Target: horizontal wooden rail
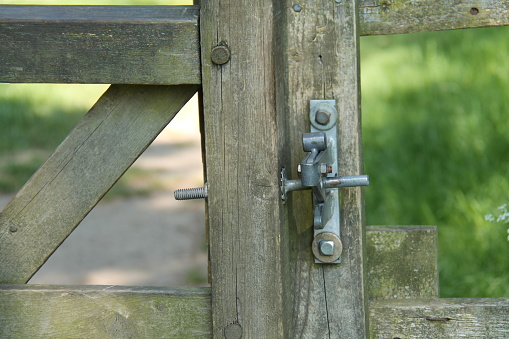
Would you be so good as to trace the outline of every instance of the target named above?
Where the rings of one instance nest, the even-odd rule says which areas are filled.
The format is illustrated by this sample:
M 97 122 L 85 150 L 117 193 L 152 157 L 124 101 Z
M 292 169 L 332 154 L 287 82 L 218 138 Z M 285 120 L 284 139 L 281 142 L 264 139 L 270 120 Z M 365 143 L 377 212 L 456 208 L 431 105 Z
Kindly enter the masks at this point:
M 5 338 L 68 338 L 95 337 L 150 338 L 207 338 L 212 336 L 211 322 L 211 296 L 208 288 L 123 287 L 115 286 L 65 286 L 11 285 L 0 285 L 0 337 Z M 379 300 L 370 302 L 370 338 L 455 338 L 459 337 L 478 338 L 506 338 L 509 326 L 509 299 L 411 299 L 407 300 Z
M 0 5 L 0 54 L 2 58 L 0 65 L 0 82 L 24 83 L 104 83 L 127 84 L 201 84 L 200 70 L 198 22 L 199 8 L 195 6 L 60 6 Z M 509 0 L 497 1 L 447 1 L 425 0 L 421 1 L 405 0 L 361 0 L 359 4 L 360 35 L 378 35 L 492 26 L 509 25 Z M 301 10 L 307 10 L 304 4 Z
M 112 333 L 116 333 L 115 337 L 156 338 L 166 337 L 189 338 L 203 338 L 211 336 L 210 293 L 208 289 L 178 289 L 149 287 L 85 286 L 49 286 L 0 284 L 0 338 L 30 338 L 34 337 L 63 338 L 96 337 L 107 337 Z M 436 251 L 437 227 L 425 226 L 402 227 L 398 226 L 380 226 L 367 228 L 369 287 L 369 299 L 392 298 L 432 298 L 437 296 Z M 395 275 L 389 267 L 400 267 L 400 273 Z
M 0 54 L 2 58 L 0 65 L 0 82 L 31 83 L 82 83 L 147 84 L 200 84 L 199 42 L 198 33 L 198 7 L 192 6 L 49 6 L 1 5 L 0 10 Z
M 0 284 L 0 338 L 35 337 L 60 338 L 96 337 L 157 338 L 163 337 L 192 338 L 212 337 L 211 302 L 210 290 L 206 288 L 124 287 L 114 286 L 53 286 Z M 438 299 L 436 280 L 436 228 L 428 226 L 376 226 L 367 228 L 370 306 L 370 338 L 398 338 L 481 337 L 507 337 L 509 325 L 509 299 Z M 401 267 L 401 273 L 395 274 L 388 267 Z M 423 269 L 428 263 L 432 269 Z M 380 282 L 384 282 L 386 288 L 381 288 Z
M 509 25 L 509 0 L 489 1 L 472 1 L 468 0 L 458 1 L 434 0 L 359 0 L 360 35 L 376 35 L 406 33 L 429 31 L 447 30 L 468 28 Z
M 494 298 L 490 299 L 443 299 L 421 300 L 385 300 L 370 302 L 370 330 L 371 338 L 403 338 L 407 339 L 440 338 L 509 338 L 509 299 Z
M 49 286 L 27 285 L 0 285 L 0 337 L 5 338 L 206 338 L 211 336 L 211 323 L 210 292 L 205 288 L 177 288 L 97 286 Z

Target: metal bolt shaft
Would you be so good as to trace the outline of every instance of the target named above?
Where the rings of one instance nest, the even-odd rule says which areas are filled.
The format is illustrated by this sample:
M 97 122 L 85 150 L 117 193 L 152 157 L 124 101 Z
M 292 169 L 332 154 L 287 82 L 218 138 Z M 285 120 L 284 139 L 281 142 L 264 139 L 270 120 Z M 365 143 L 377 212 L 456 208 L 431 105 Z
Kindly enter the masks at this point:
M 174 196 L 176 200 L 185 200 L 198 199 L 202 199 L 207 198 L 208 194 L 207 184 L 205 184 L 204 187 L 196 188 L 181 189 L 177 190 L 174 192 Z

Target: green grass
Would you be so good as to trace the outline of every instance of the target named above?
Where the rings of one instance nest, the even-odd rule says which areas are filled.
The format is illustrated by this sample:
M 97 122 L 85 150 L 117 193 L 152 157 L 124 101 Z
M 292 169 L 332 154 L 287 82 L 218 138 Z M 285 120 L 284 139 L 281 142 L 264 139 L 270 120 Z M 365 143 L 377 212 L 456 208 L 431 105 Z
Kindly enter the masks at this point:
M 509 297 L 509 244 L 505 225 L 487 222 L 484 216 L 509 200 L 509 107 L 505 100 L 509 85 L 509 44 L 507 27 L 405 35 L 362 38 L 363 139 L 364 143 L 365 172 L 371 175 L 371 185 L 366 191 L 367 224 L 430 224 L 439 226 L 439 256 L 441 297 Z

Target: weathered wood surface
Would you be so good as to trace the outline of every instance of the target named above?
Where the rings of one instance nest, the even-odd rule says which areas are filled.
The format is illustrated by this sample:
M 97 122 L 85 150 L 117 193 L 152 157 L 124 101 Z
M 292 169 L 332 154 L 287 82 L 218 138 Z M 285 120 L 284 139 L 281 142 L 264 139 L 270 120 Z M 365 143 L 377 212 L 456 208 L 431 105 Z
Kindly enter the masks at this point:
M 406 33 L 445 30 L 480 27 L 499 26 L 509 25 L 509 1 L 505 0 L 495 1 L 482 0 L 478 1 L 463 0 L 459 1 L 431 0 L 360 0 L 359 11 L 361 35 L 372 35 Z
M 73 83 L 140 84 L 200 84 L 199 44 L 198 31 L 198 7 L 192 6 L 35 6 L 1 5 L 0 10 L 0 82 Z
M 130 287 L 110 286 L 52 286 L 0 284 L 0 338 L 81 338 L 85 337 L 104 338 L 206 338 L 212 335 L 210 290 L 197 288 Z M 413 253 L 419 255 L 432 243 L 431 239 L 436 237 L 436 230 L 427 228 L 387 227 L 381 229 L 368 227 L 367 234 L 368 258 L 367 262 L 385 266 L 398 266 L 401 257 L 410 257 Z M 391 292 L 399 291 L 400 297 L 411 298 L 417 296 L 423 297 L 422 289 L 408 289 L 404 278 L 393 277 L 391 270 L 376 270 L 369 273 L 373 281 L 391 281 Z M 428 274 L 420 272 L 407 272 L 412 275 L 412 279 L 422 281 L 417 286 L 428 282 Z M 380 293 L 375 285 L 370 291 L 370 298 L 379 297 Z M 400 254 L 387 255 L 394 250 Z M 394 233 L 406 233 L 404 237 Z M 391 263 L 386 260 L 397 260 Z
M 421 300 L 384 300 L 370 302 L 370 337 L 383 339 L 390 338 L 407 338 L 424 339 L 447 338 L 509 338 L 509 299 L 443 299 Z
M 280 338 L 284 336 L 285 323 L 293 316 L 284 309 L 285 304 L 291 305 L 290 299 L 284 297 L 286 282 L 281 271 L 288 269 L 288 258 L 282 259 L 287 246 L 286 227 L 282 219 L 282 208 L 279 190 L 279 176 L 282 153 L 282 146 L 279 139 L 285 132 L 282 114 L 278 116 L 275 105 L 274 33 L 273 0 L 245 0 L 231 1 L 211 0 L 202 2 L 200 19 L 202 50 L 202 72 L 206 165 L 209 188 L 208 209 L 212 290 L 213 332 L 215 338 Z M 211 50 L 218 44 L 228 45 L 231 52 L 231 59 L 221 66 L 211 62 Z M 216 61 L 226 61 L 220 55 L 216 55 Z
M 0 82 L 7 82 L 164 84 L 197 84 L 201 83 L 199 67 L 198 6 L 50 6 L 0 5 L 0 51 L 2 58 L 0 65 Z M 419 32 L 423 31 L 509 25 L 509 1 L 456 1 L 452 3 L 446 1 L 376 0 L 361 0 L 359 7 L 360 35 L 372 35 Z M 312 10 L 312 6 L 303 2 L 301 11 Z
M 81 221 L 109 189 L 149 145 L 180 109 L 193 95 L 197 89 L 195 85 L 172 86 L 146 86 L 116 85 L 110 87 L 89 112 L 0 214 L 0 283 L 26 283 L 38 269 Z
M 366 233 L 368 282 L 369 300 L 381 299 L 410 299 L 439 297 L 437 228 L 433 226 L 369 226 Z
M 285 165 L 290 178 L 297 178 L 297 167 L 304 155 L 301 146 L 301 133 L 309 131 L 309 99 L 336 99 L 339 115 L 338 130 L 340 175 L 350 175 L 363 174 L 361 151 L 361 135 L 358 54 L 358 26 L 356 1 L 314 1 L 300 2 L 300 7 L 291 1 L 284 1 L 277 5 L 278 33 L 276 44 L 277 66 L 280 80 L 277 85 L 278 115 L 287 112 L 286 124 L 281 126 L 288 129 L 285 142 L 284 151 L 290 155 L 290 161 Z M 291 288 L 294 294 L 294 310 L 291 337 L 314 338 L 364 338 L 367 334 L 367 290 L 364 248 L 365 236 L 364 232 L 363 197 L 361 188 L 341 189 L 341 239 L 344 248 L 341 265 L 315 265 L 310 248 L 313 235 L 310 192 L 293 192 L 287 204 L 290 223 L 289 241 L 291 245 L 292 271 Z
M 2 338 L 81 338 L 85 337 L 104 338 L 208 338 L 212 336 L 211 319 L 211 298 L 209 290 L 205 288 L 124 287 L 112 286 L 49 286 L 27 285 L 0 285 L 0 334 Z M 509 323 L 509 299 L 434 299 L 414 300 L 379 300 L 370 302 L 370 338 L 431 338 L 507 338 Z
M 0 285 L 0 338 L 57 338 L 61 339 L 84 338 L 205 338 L 210 337 L 211 329 L 210 310 L 210 291 L 205 288 L 177 288 L 98 286 L 50 286 L 28 285 Z

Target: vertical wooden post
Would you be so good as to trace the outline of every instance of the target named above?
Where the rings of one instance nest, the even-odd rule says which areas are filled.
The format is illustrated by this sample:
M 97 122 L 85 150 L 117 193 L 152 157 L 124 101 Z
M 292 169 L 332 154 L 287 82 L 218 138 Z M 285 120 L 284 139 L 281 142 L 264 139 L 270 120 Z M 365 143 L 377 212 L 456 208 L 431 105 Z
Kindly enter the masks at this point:
M 215 0 L 203 1 L 201 11 L 202 75 L 204 114 L 205 147 L 208 185 L 208 211 L 212 286 L 213 332 L 215 338 L 280 338 L 284 336 L 284 307 L 281 250 L 285 240 L 279 189 L 279 173 L 281 165 L 281 150 L 279 139 L 285 130 L 279 128 L 275 104 L 275 77 L 273 42 L 273 23 L 272 0 L 237 0 L 233 1 Z
M 276 50 L 278 69 L 285 71 L 278 79 L 278 108 L 289 111 L 288 134 L 291 156 L 291 168 L 288 172 L 293 179 L 297 177 L 296 168 L 303 156 L 299 143 L 303 132 L 309 131 L 309 99 L 336 99 L 339 116 L 338 129 L 339 153 L 339 175 L 352 175 L 363 174 L 361 150 L 360 89 L 357 4 L 355 0 L 308 0 L 296 2 L 287 0 L 281 4 L 277 14 L 281 35 L 277 35 Z M 295 230 L 289 233 L 298 237 L 290 243 L 294 244 L 293 253 L 297 253 L 294 293 L 294 333 L 296 337 L 331 338 L 362 338 L 367 336 L 367 303 L 364 241 L 365 237 L 362 188 L 341 189 L 341 239 L 343 246 L 342 264 L 336 265 L 315 265 L 309 249 L 312 239 L 312 226 L 309 192 L 294 192 L 289 203 L 289 219 L 296 223 Z
M 363 248 L 364 238 L 361 188 L 342 190 L 342 240 L 345 248 L 341 265 L 315 265 L 311 251 L 312 229 L 310 192 L 296 192 L 285 205 L 280 201 L 279 182 L 281 168 L 285 167 L 292 178 L 297 178 L 296 168 L 304 154 L 301 148 L 301 134 L 309 130 L 309 99 L 336 99 L 340 116 L 339 128 L 341 176 L 361 173 L 357 13 L 355 0 L 308 0 L 299 2 L 272 0 L 202 0 L 201 14 L 202 74 L 207 173 L 209 188 L 208 207 L 212 285 L 213 331 L 216 338 L 360 338 L 365 337 L 367 327 L 364 259 Z

